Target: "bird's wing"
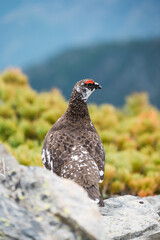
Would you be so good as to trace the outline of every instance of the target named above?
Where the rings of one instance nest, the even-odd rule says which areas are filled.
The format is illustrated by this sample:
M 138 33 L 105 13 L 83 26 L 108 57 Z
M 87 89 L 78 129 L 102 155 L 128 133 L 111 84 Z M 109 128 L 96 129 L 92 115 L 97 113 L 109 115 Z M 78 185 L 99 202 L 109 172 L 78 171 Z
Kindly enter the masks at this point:
M 104 178 L 105 164 L 105 152 L 103 146 L 101 142 L 100 142 L 98 143 L 97 144 L 95 150 L 97 155 L 98 153 L 100 157 L 101 158 L 96 158 L 95 160 L 98 166 L 99 170 L 100 178 L 99 182 L 102 182 Z
M 42 157 L 43 165 L 48 169 L 56 173 L 56 174 L 60 175 L 61 172 L 61 168 L 65 162 L 68 158 L 68 156 L 70 153 L 70 147 L 72 146 L 73 142 L 72 136 L 69 135 L 71 134 L 66 133 L 61 132 L 63 131 L 52 131 L 47 134 L 45 138 L 43 147 L 42 152 Z
M 99 182 L 102 182 L 104 178 L 105 162 L 105 152 L 101 141 L 98 134 L 95 132 L 90 132 L 88 138 L 89 139 L 90 139 L 87 149 L 90 154 L 95 161 L 98 167 L 99 171 L 100 178 Z
M 61 169 L 68 159 L 71 159 L 72 155 L 79 155 L 84 153 L 82 152 L 81 154 L 81 151 L 86 149 L 88 153 L 95 162 L 97 164 L 99 171 L 99 182 L 103 181 L 104 176 L 105 158 L 105 154 L 103 146 L 99 137 L 97 133 L 93 132 L 89 132 L 86 137 L 84 133 L 82 133 L 78 135 L 73 135 L 69 132 L 59 131 L 61 130 L 57 130 L 49 132 L 48 133 L 45 138 L 43 147 L 42 152 L 42 160 L 45 167 L 50 170 L 58 174 L 59 175 L 61 175 Z M 78 147 L 74 150 L 75 146 L 77 146 Z
M 77 145 L 71 149 L 73 150 L 69 156 L 69 161 L 66 161 L 62 167 L 61 172 L 61 176 L 64 178 L 68 178 L 74 181 L 84 188 L 88 193 L 89 197 L 91 198 L 102 206 L 103 206 L 103 202 L 99 189 L 98 182 L 100 178 L 99 170 L 97 165 L 96 163 L 89 153 L 88 153 L 83 145 Z

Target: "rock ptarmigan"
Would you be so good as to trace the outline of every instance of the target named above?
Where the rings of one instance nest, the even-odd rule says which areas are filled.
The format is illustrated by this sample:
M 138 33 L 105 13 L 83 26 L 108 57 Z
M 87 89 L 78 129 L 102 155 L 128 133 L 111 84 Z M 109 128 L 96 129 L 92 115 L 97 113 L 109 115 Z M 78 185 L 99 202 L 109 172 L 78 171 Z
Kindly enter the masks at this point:
M 76 83 L 73 89 L 69 102 L 68 108 L 64 114 L 58 120 L 52 127 L 48 132 L 45 138 L 42 151 L 42 159 L 44 167 L 62 177 L 67 178 L 73 180 L 78 184 L 82 186 L 88 193 L 89 197 L 101 206 L 104 206 L 103 200 L 99 190 L 99 185 L 98 183 L 103 181 L 104 176 L 105 158 L 105 152 L 102 143 L 96 130 L 90 118 L 87 106 L 87 100 L 91 93 L 97 89 L 101 89 L 101 86 L 97 83 L 90 79 L 85 79 Z

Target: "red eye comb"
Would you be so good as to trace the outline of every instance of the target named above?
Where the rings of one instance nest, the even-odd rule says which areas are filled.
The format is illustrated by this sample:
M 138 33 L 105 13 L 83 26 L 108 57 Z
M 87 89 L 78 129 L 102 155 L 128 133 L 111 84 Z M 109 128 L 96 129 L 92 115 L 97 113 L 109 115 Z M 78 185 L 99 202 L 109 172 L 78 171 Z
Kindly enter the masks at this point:
M 94 84 L 94 81 L 92 80 L 88 80 L 84 83 L 87 84 L 89 83 Z

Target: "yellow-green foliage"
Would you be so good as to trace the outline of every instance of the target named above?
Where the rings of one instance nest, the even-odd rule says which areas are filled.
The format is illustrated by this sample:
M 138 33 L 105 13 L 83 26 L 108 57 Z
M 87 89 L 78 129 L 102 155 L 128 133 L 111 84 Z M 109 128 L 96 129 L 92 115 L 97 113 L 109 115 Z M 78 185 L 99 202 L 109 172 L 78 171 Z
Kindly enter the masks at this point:
M 89 111 L 93 122 L 98 131 L 103 143 L 106 153 L 106 166 L 104 180 L 101 186 L 103 194 L 124 194 L 128 193 L 141 196 L 156 194 L 160 194 L 160 112 L 154 107 L 149 104 L 147 93 L 137 93 L 127 97 L 125 106 L 120 110 L 111 105 L 105 104 L 99 106 L 92 104 L 89 105 Z M 60 90 L 54 89 L 49 92 L 38 93 L 29 86 L 27 78 L 19 69 L 10 69 L 0 75 L 0 141 L 4 143 L 11 153 L 14 154 L 20 163 L 26 165 L 38 165 L 42 166 L 41 153 L 43 142 L 45 135 L 50 128 L 64 112 L 67 107 L 67 103 L 59 91 Z

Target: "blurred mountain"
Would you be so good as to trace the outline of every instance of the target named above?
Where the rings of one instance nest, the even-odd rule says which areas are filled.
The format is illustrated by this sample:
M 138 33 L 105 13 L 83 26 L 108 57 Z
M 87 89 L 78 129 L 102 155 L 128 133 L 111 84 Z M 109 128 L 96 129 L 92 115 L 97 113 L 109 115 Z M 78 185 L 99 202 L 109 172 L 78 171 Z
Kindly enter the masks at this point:
M 155 40 L 143 40 L 127 42 L 104 43 L 97 45 L 72 49 L 65 52 L 55 57 L 51 58 L 40 64 L 31 66 L 24 71 L 29 77 L 32 87 L 39 91 L 50 89 L 54 87 L 60 88 L 62 92 L 68 99 L 75 83 L 79 80 L 85 78 L 92 78 L 102 85 L 103 89 L 90 97 L 90 101 L 100 103 L 107 102 L 115 105 L 120 106 L 124 103 L 124 98 L 129 94 L 133 92 L 146 91 L 149 93 L 150 99 L 153 104 L 160 107 L 160 39 Z
M 0 40 L 0 70 L 10 66 L 14 66 L 23 67 L 31 63 L 37 63 L 48 56 L 51 52 L 55 55 L 58 54 L 66 49 L 78 46 L 98 43 L 102 41 L 119 41 L 140 38 L 154 38 L 160 36 L 160 29 L 159 25 L 160 21 L 160 0 L 154 0 L 97 0 L 60 0 L 40 0 L 36 1 L 30 0 L 26 1 L 22 0 L 12 1 L 7 0 L 2 2 L 0 9 L 0 31 L 1 35 Z

